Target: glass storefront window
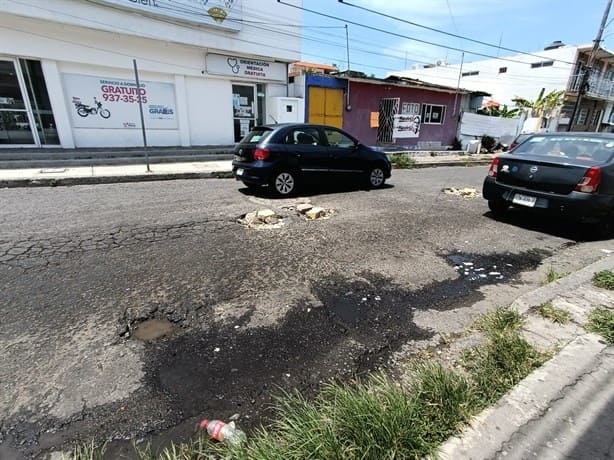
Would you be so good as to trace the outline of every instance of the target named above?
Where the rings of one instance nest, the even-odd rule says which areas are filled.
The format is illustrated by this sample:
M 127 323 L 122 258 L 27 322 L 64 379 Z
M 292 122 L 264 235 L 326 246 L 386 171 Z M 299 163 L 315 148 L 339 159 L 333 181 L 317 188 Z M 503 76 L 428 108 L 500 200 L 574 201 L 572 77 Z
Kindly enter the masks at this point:
M 20 62 L 23 75 L 31 105 L 39 137 L 41 144 L 48 144 L 56 145 L 60 143 L 54 119 L 41 65 L 39 61 L 21 59 Z
M 34 144 L 35 142 L 30 125 L 26 108 L 14 62 L 10 61 L 0 60 L 0 144 Z
M 254 85 L 246 85 L 232 84 L 232 98 L 234 122 L 234 132 L 235 142 L 239 142 L 255 125 L 257 115 L 256 108 L 255 88 Z

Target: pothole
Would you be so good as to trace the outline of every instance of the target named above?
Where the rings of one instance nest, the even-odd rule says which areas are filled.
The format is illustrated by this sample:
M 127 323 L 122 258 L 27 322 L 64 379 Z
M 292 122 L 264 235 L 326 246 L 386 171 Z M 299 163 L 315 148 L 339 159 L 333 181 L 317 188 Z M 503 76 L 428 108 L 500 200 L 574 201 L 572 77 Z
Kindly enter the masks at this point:
M 474 188 L 461 188 L 447 187 L 442 189 L 442 192 L 446 194 L 464 197 L 465 198 L 475 198 L 480 195 L 478 191 Z
M 133 333 L 134 338 L 143 341 L 152 341 L 167 335 L 171 334 L 174 330 L 173 324 L 169 321 L 165 319 L 149 319 L 137 325 Z

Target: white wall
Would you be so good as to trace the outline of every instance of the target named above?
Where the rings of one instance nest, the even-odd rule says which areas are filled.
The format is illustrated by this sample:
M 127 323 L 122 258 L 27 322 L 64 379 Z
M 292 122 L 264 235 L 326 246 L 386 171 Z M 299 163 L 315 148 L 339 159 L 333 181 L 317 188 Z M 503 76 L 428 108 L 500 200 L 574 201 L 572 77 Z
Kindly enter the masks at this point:
M 141 129 L 113 129 L 71 128 L 69 114 L 73 109 L 62 83 L 62 75 L 66 73 L 134 80 L 132 59 L 137 60 L 141 80 L 174 84 L 178 129 L 147 129 L 148 144 L 161 146 L 180 145 L 229 144 L 234 143 L 231 78 L 206 74 L 205 57 L 208 52 L 234 53 L 271 60 L 296 60 L 300 58 L 300 39 L 277 34 L 271 27 L 245 27 L 238 33 L 169 23 L 80 0 L 56 0 L 44 3 L 38 0 L 20 0 L 19 4 L 0 0 L 0 55 L 41 59 L 61 141 L 63 147 L 110 147 L 142 145 Z M 254 22 L 268 13 L 283 23 L 301 23 L 296 9 L 281 5 L 274 0 L 243 0 L 243 15 Z M 268 82 L 266 86 L 267 96 L 287 96 L 287 85 Z M 159 40 L 167 35 L 170 40 Z
M 25 17 L 37 18 L 58 23 L 109 31 L 114 33 L 141 37 L 156 41 L 186 44 L 213 51 L 222 51 L 275 58 L 289 62 L 300 60 L 301 40 L 299 34 L 288 33 L 288 28 L 243 23 L 241 32 L 233 32 L 181 22 L 176 22 L 138 14 L 127 10 L 100 5 L 84 0 L 21 0 L 14 2 L 5 0 L 0 2 L 0 12 L 8 13 Z M 243 18 L 249 21 L 271 22 L 278 21 L 285 24 L 302 24 L 302 10 L 281 4 L 274 0 L 242 0 Z M 302 0 L 290 0 L 291 3 L 302 6 Z M 80 41 L 82 35 L 76 35 L 75 40 Z M 41 33 L 35 29 L 28 29 L 33 33 Z M 18 24 L 14 24 L 15 30 L 22 27 Z
M 234 140 L 232 101 L 232 85 L 230 81 L 190 77 L 186 79 L 186 91 L 189 96 L 187 103 L 188 109 L 190 137 L 191 145 L 232 144 Z
M 512 99 L 518 96 L 530 100 L 536 100 L 542 87 L 547 93 L 551 91 L 565 89 L 574 65 L 556 61 L 575 62 L 577 47 L 567 46 L 557 49 L 530 53 L 540 57 L 531 56 L 522 54 L 494 59 L 477 60 L 463 63 L 462 72 L 478 71 L 479 75 L 461 77 L 460 87 L 474 91 L 484 91 L 492 94 L 492 99 L 503 104 L 514 106 Z M 461 65 L 455 64 L 429 68 L 394 72 L 390 75 L 419 79 L 427 82 L 456 87 Z M 553 66 L 545 67 L 531 68 L 531 63 L 554 60 Z M 505 73 L 499 73 L 499 69 L 504 67 L 508 68 Z

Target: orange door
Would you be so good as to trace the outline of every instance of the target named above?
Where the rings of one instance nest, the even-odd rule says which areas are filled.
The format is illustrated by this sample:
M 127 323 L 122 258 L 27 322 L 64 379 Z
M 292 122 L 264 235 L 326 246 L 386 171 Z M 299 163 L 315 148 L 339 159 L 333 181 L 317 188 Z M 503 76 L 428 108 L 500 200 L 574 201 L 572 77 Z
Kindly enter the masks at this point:
M 343 89 L 338 89 L 315 87 L 309 87 L 309 102 L 308 123 L 324 124 L 340 128 L 343 128 Z

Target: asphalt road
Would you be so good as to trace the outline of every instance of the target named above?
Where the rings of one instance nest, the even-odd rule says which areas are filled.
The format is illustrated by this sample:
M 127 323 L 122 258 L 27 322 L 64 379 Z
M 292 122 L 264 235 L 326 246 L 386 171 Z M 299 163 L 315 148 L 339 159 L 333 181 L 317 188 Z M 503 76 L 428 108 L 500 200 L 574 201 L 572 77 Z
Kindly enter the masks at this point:
M 0 190 L 0 354 L 0 458 L 26 458 L 59 449 L 79 439 L 111 440 L 113 456 L 129 450 L 129 440 L 153 436 L 156 443 L 188 437 L 200 418 L 226 418 L 239 413 L 239 424 L 248 428 L 267 420 L 272 395 L 283 389 L 298 389 L 309 397 L 329 378 L 348 378 L 381 367 L 398 370 L 411 356 L 468 327 L 479 314 L 494 306 L 508 304 L 521 293 L 543 282 L 545 270 L 572 271 L 599 258 L 600 242 L 578 242 L 585 236 L 581 228 L 550 220 L 539 220 L 514 212 L 502 222 L 489 217 L 485 200 L 442 194 L 443 187 L 481 187 L 485 167 L 395 171 L 389 186 L 377 191 L 331 188 L 303 193 L 315 205 L 334 210 L 330 218 L 308 221 L 293 210 L 298 199 L 273 199 L 263 194 L 253 195 L 232 179 L 196 180 L 65 187 Z M 245 213 L 268 207 L 280 214 L 281 225 L 252 230 L 236 222 Z M 150 341 L 136 338 L 152 319 L 163 320 L 152 327 L 171 327 L 171 334 Z

